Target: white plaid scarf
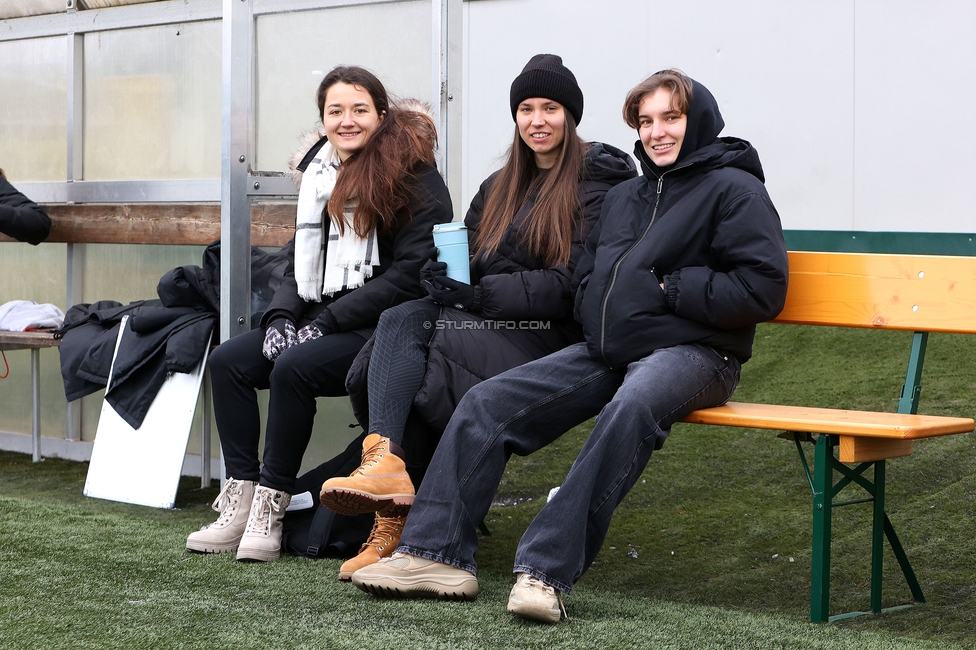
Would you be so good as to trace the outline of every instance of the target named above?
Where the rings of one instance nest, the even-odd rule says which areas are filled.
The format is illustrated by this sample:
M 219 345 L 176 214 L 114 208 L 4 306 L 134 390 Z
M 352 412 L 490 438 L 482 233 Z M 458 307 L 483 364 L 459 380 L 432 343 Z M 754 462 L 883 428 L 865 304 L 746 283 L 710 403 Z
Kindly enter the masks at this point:
M 331 296 L 337 291 L 359 287 L 372 275 L 373 267 L 379 264 L 377 237 L 375 228 L 364 238 L 358 236 L 352 226 L 356 204 L 354 200 L 348 201 L 344 207 L 342 218 L 345 223 L 344 234 L 340 235 L 337 227 L 330 218 L 327 242 L 324 237 L 323 219 L 330 196 L 335 186 L 340 161 L 336 149 L 327 142 L 312 160 L 303 175 L 299 193 L 296 226 L 295 276 L 300 297 L 309 302 L 321 302 L 322 295 Z

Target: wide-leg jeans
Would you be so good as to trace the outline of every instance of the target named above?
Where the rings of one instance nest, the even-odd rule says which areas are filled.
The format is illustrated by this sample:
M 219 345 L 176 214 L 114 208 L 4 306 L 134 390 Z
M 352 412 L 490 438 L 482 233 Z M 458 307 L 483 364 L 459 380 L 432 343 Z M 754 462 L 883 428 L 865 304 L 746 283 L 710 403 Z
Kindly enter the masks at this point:
M 461 401 L 442 438 L 409 515 L 398 551 L 476 572 L 477 526 L 487 513 L 510 454 L 528 455 L 552 442 L 568 430 L 597 414 L 596 424 L 559 491 L 543 509 L 522 537 L 516 556 L 515 572 L 526 572 L 567 593 L 593 561 L 606 536 L 612 513 L 639 477 L 654 450 L 660 449 L 673 424 L 693 410 L 727 402 L 738 382 L 741 367 L 735 358 L 710 347 L 696 344 L 660 349 L 622 369 L 612 369 L 590 356 L 582 342 L 494 377 L 473 388 Z

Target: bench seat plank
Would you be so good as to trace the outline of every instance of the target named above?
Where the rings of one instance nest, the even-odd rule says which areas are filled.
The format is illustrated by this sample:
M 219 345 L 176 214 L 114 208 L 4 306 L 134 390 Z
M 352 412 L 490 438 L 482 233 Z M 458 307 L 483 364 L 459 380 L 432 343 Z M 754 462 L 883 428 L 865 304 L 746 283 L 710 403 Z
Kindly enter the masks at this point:
M 909 440 L 951 434 L 972 432 L 976 423 L 972 418 L 949 417 L 790 406 L 730 402 L 722 406 L 694 411 L 684 418 L 683 422 L 725 426 L 782 430 L 789 431 Z

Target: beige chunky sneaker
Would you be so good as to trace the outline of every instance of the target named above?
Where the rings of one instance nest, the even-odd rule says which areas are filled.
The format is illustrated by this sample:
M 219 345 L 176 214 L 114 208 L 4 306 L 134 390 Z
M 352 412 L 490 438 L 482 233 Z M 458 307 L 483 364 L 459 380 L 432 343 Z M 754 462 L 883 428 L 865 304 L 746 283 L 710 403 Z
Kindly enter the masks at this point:
M 511 591 L 507 608 L 509 612 L 522 617 L 531 619 L 546 623 L 557 623 L 564 617 L 568 618 L 561 597 L 561 592 L 530 575 L 526 573 L 518 573 L 516 582 Z
M 405 467 L 402 449 L 388 438 L 372 433 L 363 440 L 362 464 L 347 477 L 332 478 L 324 482 L 320 496 L 322 505 L 340 514 L 352 516 L 368 512 L 379 512 L 387 517 L 406 516 L 414 500 L 414 487 Z
M 477 579 L 473 573 L 444 564 L 401 553 L 394 553 L 391 557 L 381 559 L 376 563 L 356 571 L 352 577 L 353 584 L 360 589 L 379 597 L 393 598 L 424 597 L 438 598 L 444 600 L 470 601 L 477 597 L 479 590 Z
M 390 556 L 398 544 L 406 519 L 405 517 L 385 517 L 378 514 L 375 517 L 373 528 L 368 539 L 362 546 L 358 555 L 346 561 L 340 568 L 338 576 L 339 581 L 349 581 L 355 571 L 375 563 L 381 559 Z
M 228 478 L 212 505 L 212 509 L 220 513 L 217 521 L 204 527 L 188 536 L 186 544 L 187 549 L 202 553 L 223 553 L 237 550 L 247 523 L 256 482 L 239 480 Z
M 282 529 L 282 521 L 285 511 L 291 500 L 291 494 L 258 485 L 255 488 L 248 521 L 237 551 L 236 560 L 270 561 L 277 560 L 280 556 Z

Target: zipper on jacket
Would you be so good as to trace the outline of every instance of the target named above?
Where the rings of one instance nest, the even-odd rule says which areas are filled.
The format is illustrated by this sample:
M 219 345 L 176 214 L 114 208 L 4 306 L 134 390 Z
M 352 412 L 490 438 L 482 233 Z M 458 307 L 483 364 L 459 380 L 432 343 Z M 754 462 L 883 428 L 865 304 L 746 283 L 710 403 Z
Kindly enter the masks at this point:
M 601 307 L 600 346 L 601 355 L 608 366 L 612 367 L 605 355 L 605 329 L 607 313 L 607 305 L 621 264 L 629 255 L 645 238 L 656 219 L 658 209 L 663 186 L 663 180 L 664 172 L 659 176 L 656 191 L 656 197 L 651 219 L 649 223 L 641 235 L 621 257 L 617 261 L 613 267 L 610 280 L 605 293 Z

